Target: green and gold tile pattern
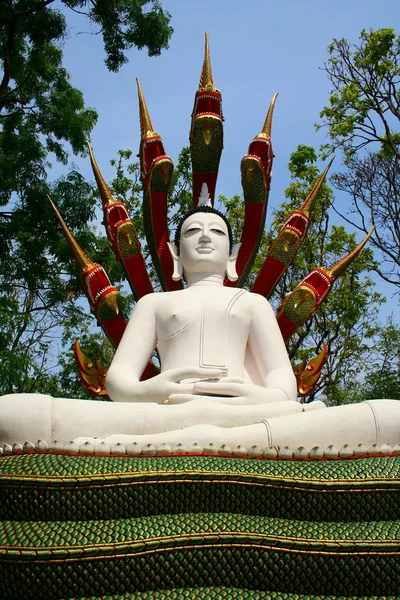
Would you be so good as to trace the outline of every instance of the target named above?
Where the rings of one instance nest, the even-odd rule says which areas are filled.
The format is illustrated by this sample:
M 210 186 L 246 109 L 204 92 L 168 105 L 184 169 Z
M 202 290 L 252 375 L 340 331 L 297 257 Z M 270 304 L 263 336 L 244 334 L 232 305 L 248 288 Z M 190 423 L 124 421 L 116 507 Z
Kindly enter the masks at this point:
M 24 454 L 0 458 L 0 598 L 129 599 L 194 598 L 266 598 L 288 600 L 400 597 L 400 458 L 394 457 L 328 461 L 274 461 L 213 456 L 151 457 L 139 458 Z
M 160 592 L 139 592 L 135 594 L 130 594 L 114 596 L 103 596 L 99 599 L 94 597 L 85 599 L 75 598 L 69 600 L 174 600 L 183 600 L 187 599 L 194 600 L 241 600 L 245 599 L 252 600 L 394 600 L 398 600 L 398 596 L 351 597 L 323 596 L 291 594 L 267 591 L 263 592 L 252 590 L 244 590 L 239 588 L 203 587 L 198 587 L 194 588 L 182 588 L 167 590 Z

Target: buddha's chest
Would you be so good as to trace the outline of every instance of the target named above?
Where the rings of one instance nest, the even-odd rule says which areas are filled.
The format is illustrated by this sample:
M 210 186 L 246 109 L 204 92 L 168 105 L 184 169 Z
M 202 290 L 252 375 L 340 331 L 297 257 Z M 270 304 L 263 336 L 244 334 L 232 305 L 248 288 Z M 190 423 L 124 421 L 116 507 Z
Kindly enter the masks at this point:
M 247 342 L 250 320 L 249 314 L 244 308 L 241 298 L 246 292 L 242 290 L 228 290 L 222 289 L 220 293 L 215 293 L 211 290 L 205 290 L 202 294 L 181 293 L 178 298 L 175 294 L 174 302 L 165 303 L 158 316 L 157 323 L 157 345 L 160 352 L 165 358 L 168 354 L 170 359 L 178 353 L 185 356 L 192 361 L 196 358 L 196 363 L 200 366 L 226 366 L 229 353 L 236 351 L 242 355 Z

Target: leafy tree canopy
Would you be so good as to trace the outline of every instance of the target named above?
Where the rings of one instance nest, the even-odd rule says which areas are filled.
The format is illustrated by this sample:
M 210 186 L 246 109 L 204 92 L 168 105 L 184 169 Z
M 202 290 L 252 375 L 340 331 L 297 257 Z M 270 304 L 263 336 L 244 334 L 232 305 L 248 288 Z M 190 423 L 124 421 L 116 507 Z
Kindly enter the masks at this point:
M 341 403 L 352 402 L 356 402 L 368 399 L 379 399 L 384 398 L 400 400 L 400 328 L 396 325 L 391 317 L 388 321 L 380 330 L 374 341 L 374 345 L 369 357 L 362 370 L 362 375 L 351 381 L 347 382 L 347 386 L 339 385 L 337 389 L 337 397 Z
M 116 72 L 127 60 L 128 51 L 133 47 L 146 48 L 151 56 L 159 54 L 167 45 L 172 32 L 169 15 L 156 0 L 66 0 L 57 3 L 53 0 L 2 0 L 0 4 L 0 328 L 0 361 L 2 377 L 0 392 L 39 390 L 49 364 L 49 349 L 60 334 L 61 325 L 66 338 L 78 326 L 83 327 L 84 310 L 75 299 L 79 297 L 79 282 L 57 223 L 46 200 L 46 194 L 50 193 L 78 240 L 91 256 L 106 267 L 117 284 L 122 278 L 121 267 L 110 260 L 107 239 L 88 226 L 95 216 L 95 197 L 92 187 L 74 170 L 53 185 L 48 183 L 46 174 L 53 159 L 67 164 L 69 151 L 75 154 L 85 151 L 86 141 L 98 118 L 95 109 L 86 107 L 81 92 L 71 85 L 69 74 L 63 66 L 63 43 L 68 31 L 66 16 L 69 10 L 85 15 L 103 37 L 106 66 Z
M 383 29 L 375 31 L 361 31 L 359 44 L 352 44 L 344 39 L 334 39 L 329 48 L 330 57 L 324 68 L 332 85 L 328 106 L 323 109 L 320 116 L 323 120 L 322 126 L 328 127 L 331 144 L 325 147 L 328 151 L 338 147 L 343 149 L 346 157 L 350 157 L 360 149 L 374 142 L 378 144 L 382 154 L 400 157 L 400 135 L 397 130 L 400 117 L 400 96 L 399 92 L 400 74 L 400 39 L 392 29 Z
M 365 399 L 383 398 L 400 399 L 400 327 L 395 324 L 391 318 L 381 331 L 376 344 L 374 353 L 368 366 L 364 385 L 365 387 Z
M 63 143 L 68 141 L 74 153 L 84 152 L 86 140 L 97 119 L 95 110 L 85 107 L 82 94 L 70 84 L 68 72 L 62 66 L 62 43 L 67 33 L 67 25 L 64 15 L 53 6 L 54 0 L 10 0 L 0 3 L 0 56 L 2 71 L 0 87 L 0 204 L 7 204 L 13 191 L 23 195 L 31 184 L 44 179 L 47 167 L 46 158 L 51 151 L 57 159 L 65 163 L 68 155 Z M 170 15 L 163 11 L 159 2 L 138 0 L 93 0 L 64 0 L 63 6 L 85 14 L 97 25 L 103 37 L 107 67 L 116 72 L 127 59 L 127 51 L 133 46 L 140 48 L 147 47 L 150 55 L 156 55 L 166 48 L 173 29 L 169 26 Z M 145 10 L 150 2 L 152 10 Z
M 362 31 L 357 45 L 342 39 L 334 39 L 329 49 L 330 57 L 324 67 L 332 87 L 328 105 L 321 112 L 322 123 L 316 127 L 327 127 L 330 142 L 322 148 L 325 155 L 340 148 L 344 159 L 346 170 L 333 176 L 332 182 L 336 188 L 349 194 L 351 199 L 351 206 L 346 214 L 340 215 L 365 234 L 373 225 L 376 228 L 370 241 L 379 252 L 380 260 L 375 267 L 376 272 L 386 281 L 400 288 L 400 258 L 398 250 L 400 243 L 400 49 L 400 37 L 390 28 L 374 31 Z

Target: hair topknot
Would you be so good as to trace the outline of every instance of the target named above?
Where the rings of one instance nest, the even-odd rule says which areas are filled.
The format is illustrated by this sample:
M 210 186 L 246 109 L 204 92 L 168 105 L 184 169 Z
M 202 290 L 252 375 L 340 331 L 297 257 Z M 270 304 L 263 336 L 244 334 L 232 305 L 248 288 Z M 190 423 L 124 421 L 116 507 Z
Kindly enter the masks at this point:
M 192 209 L 185 213 L 179 222 L 175 232 L 174 242 L 179 255 L 180 249 L 180 239 L 182 226 L 186 219 L 194 214 L 199 213 L 210 213 L 215 214 L 221 218 L 222 218 L 226 225 L 228 230 L 229 243 L 230 253 L 232 252 L 233 242 L 233 238 L 231 226 L 225 215 L 216 209 L 210 206 L 199 206 Z

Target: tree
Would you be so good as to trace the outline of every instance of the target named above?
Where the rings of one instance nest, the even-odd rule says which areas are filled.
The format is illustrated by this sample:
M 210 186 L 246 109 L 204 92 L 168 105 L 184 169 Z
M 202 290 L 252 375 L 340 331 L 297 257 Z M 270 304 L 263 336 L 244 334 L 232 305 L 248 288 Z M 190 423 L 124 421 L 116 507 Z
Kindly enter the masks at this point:
M 390 318 L 378 337 L 371 362 L 367 369 L 365 380 L 365 399 L 385 398 L 400 399 L 400 329 Z
M 96 111 L 85 108 L 82 94 L 69 83 L 69 75 L 62 65 L 62 43 L 67 33 L 67 23 L 62 13 L 51 6 L 55 0 L 8 0 L 0 4 L 0 56 L 3 75 L 0 84 L 0 107 L 1 129 L 0 143 L 1 189 L 0 203 L 7 204 L 13 191 L 19 194 L 34 182 L 43 180 L 47 166 L 46 159 L 49 152 L 54 153 L 57 159 L 66 162 L 67 154 L 62 142 L 69 142 L 74 153 L 84 152 L 86 140 L 97 119 Z M 65 7 L 84 14 L 97 25 L 103 37 L 107 67 L 116 72 L 127 59 L 126 52 L 133 46 L 140 48 L 147 47 L 151 56 L 159 54 L 162 48 L 167 48 L 172 29 L 169 25 L 170 15 L 162 10 L 161 5 L 153 0 L 151 10 L 146 12 L 145 5 L 150 2 L 139 0 L 120 0 L 111 3 L 106 0 L 64 0 Z
M 346 171 L 332 176 L 332 183 L 338 190 L 349 192 L 352 202 L 348 215 L 340 215 L 365 234 L 374 224 L 376 228 L 370 242 L 379 250 L 382 260 L 375 265 L 376 272 L 386 281 L 400 288 L 400 205 L 399 200 L 400 178 L 400 37 L 396 35 L 393 29 L 382 29 L 375 31 L 361 31 L 359 44 L 352 44 L 344 39 L 334 39 L 329 49 L 330 57 L 324 68 L 332 85 L 329 103 L 321 112 L 322 126 L 328 128 L 330 143 L 323 147 L 325 154 L 338 149 L 342 150 Z
M 0 322 L 0 350 L 1 374 L 0 393 L 7 393 L 13 391 L 35 391 L 38 380 L 44 377 L 48 368 L 55 366 L 50 361 L 50 349 L 61 336 L 62 328 L 66 331 L 82 322 L 86 316 L 80 305 L 74 301 L 80 295 L 80 284 L 75 267 L 70 260 L 70 254 L 47 201 L 43 197 L 40 220 L 32 223 L 29 212 L 18 205 L 14 209 L 12 222 L 16 235 L 7 248 L 8 254 L 3 257 L 1 264 L 2 270 L 0 288 L 0 309 L 3 317 Z M 77 173 L 73 171 L 49 187 L 49 191 L 68 221 L 72 231 L 76 234 L 81 244 L 95 260 L 104 258 L 104 249 L 109 245 L 104 237 L 91 230 L 90 223 L 95 216 L 92 187 Z
M 109 264 L 107 239 L 87 227 L 95 213 L 95 198 L 92 187 L 74 170 L 51 186 L 47 180 L 47 171 L 53 158 L 67 164 L 70 149 L 75 154 L 85 151 L 86 140 L 97 120 L 96 111 L 85 106 L 82 94 L 70 84 L 68 72 L 63 68 L 62 43 L 67 34 L 67 24 L 64 15 L 54 7 L 54 0 L 4 0 L 0 5 L 0 205 L 0 308 L 2 317 L 0 328 L 0 360 L 3 380 L 0 386 L 0 393 L 11 391 L 34 391 L 48 368 L 49 348 L 60 335 L 59 326 L 70 332 L 83 320 L 83 312 L 79 304 L 70 300 L 79 296 L 79 282 L 74 269 L 67 259 L 69 255 L 55 219 L 46 200 L 46 193 L 51 193 L 78 239 L 92 257 L 110 268 L 116 282 L 123 278 L 119 265 Z M 127 59 L 127 51 L 134 46 L 140 49 L 146 46 L 151 56 L 166 48 L 172 32 L 169 13 L 163 11 L 159 2 L 138 0 L 118 0 L 111 3 L 106 0 L 64 0 L 63 7 L 86 15 L 103 36 L 106 66 L 116 72 Z
M 400 399 L 400 328 L 394 324 L 392 316 L 385 325 L 379 331 L 374 340 L 368 362 L 364 366 L 362 376 L 357 378 L 352 382 L 348 382 L 346 387 L 339 385 L 338 396 L 347 402 L 357 402 L 362 400 L 387 398 L 390 399 Z

